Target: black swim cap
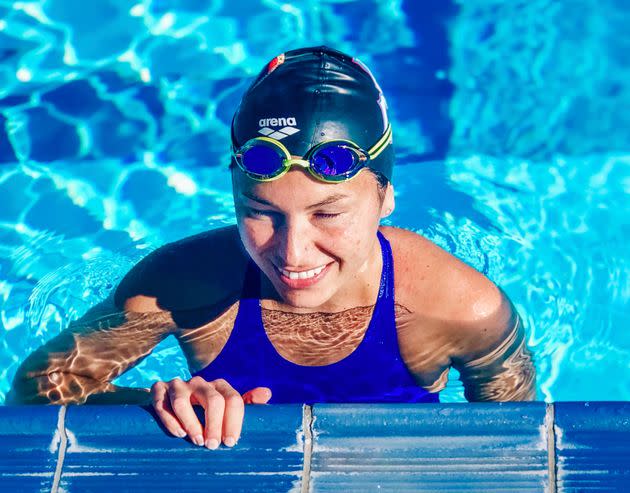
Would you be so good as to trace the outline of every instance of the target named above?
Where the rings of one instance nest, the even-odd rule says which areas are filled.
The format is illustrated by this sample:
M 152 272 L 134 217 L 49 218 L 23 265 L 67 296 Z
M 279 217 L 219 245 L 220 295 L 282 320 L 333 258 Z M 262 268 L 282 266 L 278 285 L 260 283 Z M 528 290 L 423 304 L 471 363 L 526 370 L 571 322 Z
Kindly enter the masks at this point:
M 245 93 L 232 121 L 231 137 L 234 148 L 238 148 L 250 139 L 264 135 L 281 141 L 293 155 L 302 156 L 313 146 L 323 141 L 341 139 L 353 141 L 366 151 L 382 137 L 388 124 L 386 100 L 378 84 L 367 67 L 357 60 L 341 52 L 325 46 L 317 46 L 288 51 L 276 57 L 266 65 Z M 369 162 L 368 167 L 380 173 L 391 181 L 394 158 L 393 145 L 388 145 L 377 157 Z

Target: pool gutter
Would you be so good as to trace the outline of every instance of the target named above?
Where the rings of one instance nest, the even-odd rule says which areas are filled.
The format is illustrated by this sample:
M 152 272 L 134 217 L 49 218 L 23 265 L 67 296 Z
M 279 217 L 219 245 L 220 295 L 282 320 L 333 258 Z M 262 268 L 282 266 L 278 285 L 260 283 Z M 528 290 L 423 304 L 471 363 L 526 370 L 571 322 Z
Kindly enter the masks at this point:
M 625 491 L 630 481 L 630 402 L 584 402 L 548 404 L 536 402 L 530 403 L 424 404 L 377 404 L 247 405 L 241 438 L 235 447 L 210 450 L 171 436 L 158 424 L 152 407 L 129 405 L 87 406 L 0 406 L 0 491 L 169 491 L 289 491 L 297 493 L 324 491 L 486 491 L 522 492 L 603 491 Z M 196 408 L 199 417 L 203 419 L 203 410 Z

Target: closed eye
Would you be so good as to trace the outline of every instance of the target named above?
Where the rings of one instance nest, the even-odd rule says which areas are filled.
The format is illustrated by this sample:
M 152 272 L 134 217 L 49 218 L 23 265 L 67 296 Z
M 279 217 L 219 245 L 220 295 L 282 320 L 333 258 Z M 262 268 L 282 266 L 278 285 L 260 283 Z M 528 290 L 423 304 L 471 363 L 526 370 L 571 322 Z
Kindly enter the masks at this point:
M 251 208 L 247 207 L 247 215 L 254 217 L 269 217 L 274 218 L 281 215 L 279 212 L 271 210 L 264 210 Z M 319 219 L 331 219 L 336 218 L 343 215 L 343 213 L 336 213 L 318 212 L 313 215 Z
M 276 212 L 268 210 L 261 210 L 249 208 L 248 209 L 247 211 L 249 215 L 254 216 L 273 216 L 277 214 Z
M 342 213 L 325 213 L 321 212 L 319 213 L 315 213 L 315 216 L 319 218 L 325 219 L 334 218 L 342 215 Z

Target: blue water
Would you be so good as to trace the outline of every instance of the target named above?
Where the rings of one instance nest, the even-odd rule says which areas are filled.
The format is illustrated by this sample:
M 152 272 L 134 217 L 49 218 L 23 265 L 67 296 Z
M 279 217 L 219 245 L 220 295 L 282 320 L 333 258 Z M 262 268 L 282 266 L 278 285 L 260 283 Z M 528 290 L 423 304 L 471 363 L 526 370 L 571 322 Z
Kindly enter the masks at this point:
M 443 1 L 277 1 L 158 0 L 135 3 L 122 0 L 49 0 L 28 2 L 0 1 L 0 369 L 0 402 L 4 397 L 21 360 L 102 299 L 135 262 L 163 243 L 234 221 L 227 164 L 230 119 L 244 88 L 263 63 L 286 49 L 324 43 L 358 56 L 370 66 L 389 99 L 398 163 L 394 178 L 398 206 L 387 222 L 418 231 L 488 276 L 506 291 L 524 317 L 538 372 L 539 397 L 548 400 L 630 400 L 630 284 L 628 280 L 630 224 L 630 70 L 624 60 L 630 50 L 630 3 L 623 1 L 508 2 L 485 0 L 452 3 Z M 155 381 L 190 376 L 177 342 L 169 337 L 146 360 L 114 381 L 118 385 L 148 387 Z M 442 401 L 463 401 L 461 386 L 453 370 Z

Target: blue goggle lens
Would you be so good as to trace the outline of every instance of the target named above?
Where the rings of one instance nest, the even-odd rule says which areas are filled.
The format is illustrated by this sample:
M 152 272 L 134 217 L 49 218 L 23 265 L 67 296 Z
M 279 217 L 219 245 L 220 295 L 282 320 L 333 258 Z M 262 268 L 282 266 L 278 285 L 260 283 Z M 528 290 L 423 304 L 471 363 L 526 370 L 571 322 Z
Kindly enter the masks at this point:
M 338 176 L 345 175 L 354 169 L 357 163 L 357 156 L 348 147 L 340 145 L 332 145 L 320 149 L 315 152 L 311 158 L 310 162 L 315 172 L 324 176 Z
M 283 167 L 284 157 L 279 154 L 276 150 L 268 146 L 257 144 L 247 149 L 241 156 L 241 162 L 244 168 L 251 173 L 263 176 L 272 175 L 278 172 Z

